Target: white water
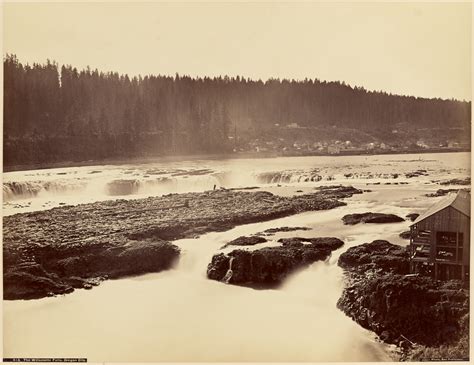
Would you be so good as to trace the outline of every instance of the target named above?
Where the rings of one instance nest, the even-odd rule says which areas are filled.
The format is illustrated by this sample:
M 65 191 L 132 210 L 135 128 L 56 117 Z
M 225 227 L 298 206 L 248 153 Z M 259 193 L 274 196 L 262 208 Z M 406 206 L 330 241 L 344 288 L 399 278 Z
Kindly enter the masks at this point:
M 409 222 L 392 224 L 344 226 L 341 221 L 343 214 L 371 211 L 393 213 L 403 217 L 409 213 L 421 211 L 438 199 L 426 199 L 423 194 L 440 188 L 430 182 L 431 179 L 469 175 L 468 157 L 458 154 L 455 159 L 441 155 L 436 162 L 401 162 L 393 169 L 411 171 L 432 166 L 431 176 L 408 179 L 409 185 L 382 185 L 365 185 L 381 180 L 377 178 L 349 181 L 356 186 L 374 190 L 347 200 L 348 206 L 327 211 L 309 212 L 272 221 L 241 226 L 225 232 L 207 234 L 197 239 L 187 239 L 174 242 L 182 249 L 181 259 L 173 270 L 131 278 L 105 282 L 90 291 L 78 290 L 67 296 L 30 301 L 4 301 L 4 357 L 86 357 L 90 361 L 123 361 L 134 362 L 157 361 L 265 361 L 269 362 L 324 361 L 390 361 L 390 349 L 376 340 L 373 334 L 363 329 L 335 307 L 342 290 L 342 271 L 336 264 L 338 256 L 349 247 L 377 239 L 386 239 L 393 243 L 407 244 L 397 235 L 408 228 Z M 312 231 L 280 232 L 272 238 L 299 236 L 303 237 L 334 236 L 343 240 L 346 245 L 333 253 L 328 262 L 318 262 L 288 278 L 280 289 L 274 290 L 257 290 L 229 285 L 206 279 L 206 268 L 212 257 L 226 243 L 234 238 L 281 226 L 308 226 Z M 316 182 L 264 186 L 267 190 L 287 195 L 299 189 L 310 191 Z M 274 170 L 277 164 L 303 169 L 301 159 L 305 160 L 309 168 L 314 168 L 315 161 L 307 158 L 296 158 L 293 164 L 266 159 L 266 168 Z M 383 168 L 393 156 L 385 156 L 381 163 L 376 155 L 365 162 L 374 171 Z M 257 169 L 252 159 L 246 172 Z M 413 160 L 413 156 L 396 156 L 401 160 Z M 256 246 L 277 245 L 276 241 Z M 245 161 L 232 162 L 241 167 Z M 341 161 L 348 164 L 345 156 Z M 449 175 L 444 169 L 451 170 Z
M 373 182 L 410 183 L 415 178 L 405 178 L 404 173 L 426 168 L 430 176 L 419 176 L 415 180 L 430 183 L 433 179 L 452 178 L 466 175 L 466 166 L 469 166 L 469 153 L 448 153 L 444 154 L 401 155 L 325 157 L 297 157 L 258 159 L 197 160 L 175 162 L 161 162 L 130 165 L 111 165 L 61 168 L 3 173 L 3 215 L 46 209 L 67 204 L 75 204 L 121 198 L 139 198 L 177 192 L 195 192 L 213 189 L 214 185 L 218 188 L 242 187 L 257 186 L 266 188 L 279 184 L 285 186 L 313 187 L 317 185 L 338 183 L 351 184 Z

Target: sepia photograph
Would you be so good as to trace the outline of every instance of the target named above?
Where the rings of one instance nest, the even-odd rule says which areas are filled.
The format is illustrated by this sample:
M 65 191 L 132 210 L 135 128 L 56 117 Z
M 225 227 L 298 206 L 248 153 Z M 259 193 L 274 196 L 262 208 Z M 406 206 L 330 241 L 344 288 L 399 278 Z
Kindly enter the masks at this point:
M 1 4 L 3 32 L 2 212 L 3 300 L 3 362 L 280 363 L 469 361 L 471 184 L 472 2 L 326 2 L 238 1 L 138 2 L 128 1 L 46 2 L 5 1 Z

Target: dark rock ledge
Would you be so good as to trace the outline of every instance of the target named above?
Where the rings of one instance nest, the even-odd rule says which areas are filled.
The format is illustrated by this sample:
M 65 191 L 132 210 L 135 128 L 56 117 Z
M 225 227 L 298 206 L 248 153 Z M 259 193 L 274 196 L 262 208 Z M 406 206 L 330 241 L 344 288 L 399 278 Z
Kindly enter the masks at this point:
M 64 206 L 44 211 L 12 215 L 3 219 L 3 249 L 4 299 L 31 299 L 72 292 L 76 288 L 90 288 L 102 280 L 159 271 L 170 268 L 179 256 L 179 248 L 169 242 L 181 238 L 194 237 L 210 231 L 225 231 L 238 225 L 275 219 L 305 211 L 331 209 L 346 204 L 337 199 L 347 198 L 362 191 L 350 187 L 335 188 L 295 197 L 279 197 L 267 192 L 256 192 L 219 190 L 201 193 L 174 194 L 146 199 L 109 201 L 73 206 Z
M 458 178 L 452 179 L 439 182 L 440 185 L 470 185 L 471 183 L 471 178 L 469 177 L 467 177 L 462 179 Z
M 392 223 L 401 222 L 405 220 L 397 215 L 392 214 L 376 213 L 368 212 L 366 213 L 354 214 L 350 214 L 343 216 L 342 220 L 345 225 L 354 225 L 360 223 Z
M 211 263 L 208 266 L 207 274 L 210 279 L 233 284 L 255 287 L 274 287 L 278 285 L 292 272 L 299 268 L 305 267 L 316 261 L 327 259 L 333 250 L 342 247 L 343 243 L 341 240 L 332 237 L 304 238 L 294 237 L 296 238 L 285 238 L 278 240 L 283 245 L 276 247 L 267 247 L 260 249 L 251 251 L 243 250 L 235 250 L 226 255 L 222 253 L 213 256 Z
M 453 192 L 457 192 L 460 190 L 462 190 L 470 192 L 470 190 L 469 188 L 466 188 L 462 189 L 438 189 L 437 191 L 433 193 L 429 193 L 425 194 L 425 196 L 430 197 L 438 197 L 445 196 L 450 193 Z
M 421 215 L 418 213 L 410 213 L 406 215 L 406 218 L 413 222 L 414 221 Z
M 462 324 L 469 310 L 469 291 L 465 289 L 460 281 L 439 282 L 427 277 L 409 275 L 408 251 L 404 248 L 382 240 L 350 248 L 340 256 L 338 263 L 346 271 L 346 286 L 337 304 L 341 310 L 363 327 L 375 332 L 385 342 L 399 345 L 405 352 L 406 356 L 411 346 L 426 346 L 430 347 L 455 345 L 458 340 L 465 335 Z
M 263 237 L 255 235 L 256 236 L 241 236 L 229 242 L 221 248 L 225 248 L 229 246 L 252 246 L 258 244 L 267 242 L 267 239 Z
M 308 231 L 312 229 L 308 227 L 290 227 L 284 226 L 286 227 L 271 228 L 258 233 L 255 235 L 262 236 L 270 236 L 275 234 L 276 233 L 283 232 L 302 231 Z

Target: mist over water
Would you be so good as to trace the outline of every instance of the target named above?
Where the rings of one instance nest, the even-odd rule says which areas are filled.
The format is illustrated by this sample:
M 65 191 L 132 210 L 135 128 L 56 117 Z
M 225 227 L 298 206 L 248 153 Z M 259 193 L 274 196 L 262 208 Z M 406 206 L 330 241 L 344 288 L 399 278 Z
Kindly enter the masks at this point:
M 345 200 L 349 205 L 326 211 L 308 212 L 271 221 L 239 226 L 226 232 L 208 233 L 196 239 L 184 239 L 173 242 L 183 251 L 173 270 L 124 279 L 107 281 L 92 290 L 78 290 L 66 296 L 29 301 L 4 301 L 4 357 L 87 357 L 89 361 L 265 361 L 269 362 L 326 361 L 390 361 L 391 348 L 377 341 L 374 335 L 360 327 L 335 307 L 343 287 L 343 272 L 337 265 L 338 256 L 350 247 L 377 239 L 384 239 L 404 246 L 408 243 L 397 235 L 407 229 L 410 223 L 342 225 L 341 218 L 345 214 L 370 211 L 396 214 L 402 217 L 409 213 L 421 211 L 438 199 L 428 199 L 422 195 L 435 189 L 431 180 L 469 175 L 469 154 L 422 155 L 423 160 L 418 160 L 418 156 L 378 156 L 350 158 L 295 158 L 291 164 L 285 159 L 222 161 L 207 161 L 191 166 L 195 170 L 207 168 L 217 171 L 226 171 L 227 184 L 258 185 L 265 190 L 284 195 L 293 195 L 300 189 L 310 192 L 316 185 L 340 183 L 372 190 Z M 270 242 L 257 245 L 251 249 L 280 244 L 276 240 L 283 237 L 311 237 L 334 236 L 344 241 L 344 246 L 333 252 L 329 259 L 294 273 L 278 289 L 258 290 L 213 281 L 206 278 L 206 268 L 215 253 L 231 251 L 232 247 L 221 249 L 224 244 L 235 238 L 283 226 L 310 227 L 310 231 L 280 232 L 268 238 Z M 281 173 L 283 166 L 292 166 L 301 176 L 316 168 L 336 176 L 334 180 L 275 182 L 243 181 L 251 176 L 274 171 Z M 431 175 L 411 179 L 373 176 L 377 173 L 409 172 L 421 168 L 427 169 Z M 372 177 L 347 179 L 341 171 L 371 171 Z M 129 167 L 114 168 L 97 181 L 113 178 Z M 69 174 L 82 176 L 99 167 L 67 170 Z M 407 185 L 383 185 L 388 181 L 408 181 Z M 204 174 L 189 176 L 196 182 L 209 176 Z M 3 207 L 16 213 L 22 208 Z M 32 207 L 38 196 L 28 198 Z M 53 170 L 44 170 L 41 174 L 49 173 L 54 177 Z M 127 198 L 136 197 L 140 194 L 129 194 Z M 202 180 L 203 185 L 214 182 Z M 144 171 L 144 165 L 136 168 Z
M 288 157 L 260 159 L 194 160 L 175 162 L 140 163 L 132 165 L 113 165 L 74 167 L 10 172 L 3 174 L 3 215 L 9 215 L 22 212 L 48 209 L 58 206 L 122 198 L 129 199 L 161 195 L 171 193 L 199 192 L 216 188 L 232 188 L 256 186 L 265 189 L 276 185 L 310 187 L 317 185 L 340 183 L 349 184 L 385 183 L 390 182 L 403 184 L 414 180 L 405 178 L 405 173 L 421 169 L 429 170 L 430 176 L 421 176 L 416 179 L 430 184 L 432 179 L 445 177 L 448 172 L 452 177 L 464 176 L 470 157 L 469 153 L 445 153 L 443 154 L 359 156 L 328 156 Z

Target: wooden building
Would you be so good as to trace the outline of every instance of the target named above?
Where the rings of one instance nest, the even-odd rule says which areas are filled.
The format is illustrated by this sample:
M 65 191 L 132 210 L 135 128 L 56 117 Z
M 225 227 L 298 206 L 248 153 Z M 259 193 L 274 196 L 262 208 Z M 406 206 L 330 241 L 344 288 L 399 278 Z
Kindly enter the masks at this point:
M 439 280 L 460 279 L 469 280 L 470 232 L 470 194 L 464 190 L 457 193 L 451 193 L 418 217 L 410 227 L 411 234 L 410 245 L 410 272 L 430 275 Z

